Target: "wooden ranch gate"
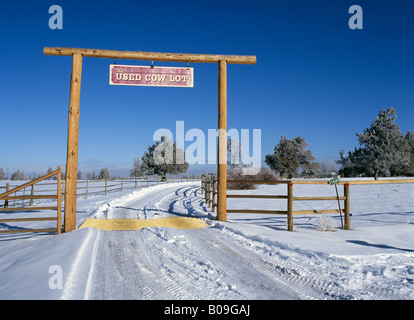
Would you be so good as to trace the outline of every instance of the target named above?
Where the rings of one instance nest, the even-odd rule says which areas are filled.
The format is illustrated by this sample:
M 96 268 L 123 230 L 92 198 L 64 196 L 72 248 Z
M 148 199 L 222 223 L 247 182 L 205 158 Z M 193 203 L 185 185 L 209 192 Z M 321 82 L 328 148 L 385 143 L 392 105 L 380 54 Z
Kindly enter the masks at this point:
M 61 187 L 61 169 L 59 166 L 57 170 L 19 186 L 0 194 L 0 201 L 4 201 L 4 207 L 0 208 L 0 212 L 28 211 L 49 210 L 57 210 L 57 217 L 43 217 L 21 218 L 10 218 L 0 219 L 0 223 L 7 222 L 16 222 L 39 221 L 57 221 L 57 225 L 56 228 L 42 229 L 28 229 L 26 228 L 22 229 L 2 230 L 0 233 L 10 233 L 33 232 L 54 232 L 61 233 L 61 194 L 62 196 Z M 11 195 L 25 188 L 32 187 L 37 183 L 55 176 L 56 175 L 56 179 L 57 189 L 56 194 L 42 195 Z M 56 206 L 34 206 L 14 208 L 9 208 L 8 203 L 11 200 L 30 200 L 32 205 L 34 199 L 56 199 L 57 203 Z
M 65 232 L 71 231 L 76 229 L 76 200 L 77 178 L 80 101 L 80 95 L 83 57 L 155 61 L 197 63 L 218 63 L 218 157 L 217 170 L 218 178 L 217 219 L 221 221 L 227 221 L 227 201 L 226 197 L 227 189 L 227 107 L 227 64 L 246 64 L 255 65 L 257 56 L 225 55 L 197 54 L 165 53 L 130 51 L 124 51 L 70 48 L 56 48 L 44 47 L 44 55 L 65 56 L 72 56 L 72 70 L 70 86 L 70 95 L 68 119 L 68 132 L 65 189 L 64 218 L 64 228 Z

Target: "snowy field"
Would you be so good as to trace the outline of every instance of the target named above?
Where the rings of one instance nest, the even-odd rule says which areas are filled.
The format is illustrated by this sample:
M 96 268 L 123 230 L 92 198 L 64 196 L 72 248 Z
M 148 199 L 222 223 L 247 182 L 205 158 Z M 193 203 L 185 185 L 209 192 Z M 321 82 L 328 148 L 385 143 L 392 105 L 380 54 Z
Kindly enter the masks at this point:
M 183 230 L 156 227 L 133 231 L 107 231 L 90 228 L 81 228 L 67 234 L 0 234 L 0 299 L 113 299 L 172 300 L 192 299 L 230 300 L 289 299 L 296 300 L 323 299 L 414 300 L 414 184 L 351 185 L 351 231 L 341 230 L 340 214 L 294 216 L 294 232 L 287 232 L 286 216 L 257 214 L 228 214 L 228 223 L 214 221 L 215 214 L 206 206 L 198 183 L 183 182 L 109 194 L 78 198 L 77 221 L 78 228 L 86 218 L 107 219 L 157 219 L 173 216 L 199 217 L 207 221 L 208 227 L 204 229 Z M 286 200 L 228 199 L 228 208 L 286 209 Z M 335 196 L 335 187 L 324 185 L 294 185 L 294 196 Z M 337 201 L 296 201 L 294 210 L 307 209 L 319 210 L 337 208 Z M 286 194 L 286 185 L 262 186 L 255 190 L 243 191 L 229 191 L 229 193 Z M 53 227 L 53 222 L 30 222 L 26 227 Z M 0 230 L 11 228 L 13 223 L 1 223 Z M 0 217 L 15 215 L 23 213 L 0 213 Z M 321 223 L 333 231 L 320 231 Z

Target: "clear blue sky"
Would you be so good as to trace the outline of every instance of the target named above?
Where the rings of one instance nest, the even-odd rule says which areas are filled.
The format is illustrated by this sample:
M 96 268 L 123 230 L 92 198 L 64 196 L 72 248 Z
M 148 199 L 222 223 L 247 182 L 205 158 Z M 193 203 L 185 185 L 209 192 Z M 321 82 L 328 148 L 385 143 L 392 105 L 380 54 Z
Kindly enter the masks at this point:
M 290 139 L 297 136 L 304 137 L 317 161 L 338 159 L 338 149 L 351 150 L 357 145 L 356 134 L 368 127 L 380 109 L 392 106 L 397 110 L 397 122 L 403 134 L 414 129 L 414 1 L 390 1 L 362 0 L 222 1 L 68 1 L 3 1 L 0 6 L 1 62 L 0 92 L 1 130 L 0 166 L 10 172 L 20 169 L 26 172 L 45 172 L 47 167 L 65 166 L 71 57 L 43 56 L 43 47 L 68 47 L 165 52 L 257 55 L 257 65 L 228 65 L 228 129 L 262 129 L 262 156 L 271 153 L 283 134 Z M 199 128 L 206 132 L 217 127 L 217 64 L 194 64 L 195 88 L 161 88 L 109 86 L 108 79 L 110 59 L 84 58 L 80 108 L 79 167 L 83 172 L 107 167 L 112 170 L 131 167 L 134 158 L 142 156 L 156 129 L 167 128 L 174 132 L 176 121 L 185 121 L 185 130 Z M 349 8 L 354 3 L 363 8 L 363 30 L 351 30 L 348 26 Z M 51 30 L 48 25 L 50 5 L 59 4 L 63 10 L 63 30 Z M 117 60 L 118 64 L 150 65 L 147 61 Z M 155 65 L 187 66 L 185 64 L 156 62 Z

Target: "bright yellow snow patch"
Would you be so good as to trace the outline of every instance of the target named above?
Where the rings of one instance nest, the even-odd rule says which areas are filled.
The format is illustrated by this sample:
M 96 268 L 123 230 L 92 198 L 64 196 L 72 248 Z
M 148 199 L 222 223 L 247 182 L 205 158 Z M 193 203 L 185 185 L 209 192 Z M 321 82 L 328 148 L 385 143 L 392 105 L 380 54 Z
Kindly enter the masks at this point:
M 125 230 L 139 230 L 143 228 L 154 227 L 163 227 L 179 229 L 192 229 L 207 228 L 207 223 L 203 220 L 197 218 L 181 217 L 170 217 L 168 218 L 162 218 L 146 220 L 134 219 L 93 219 L 87 218 L 84 222 L 80 227 L 81 228 L 91 227 L 104 230 L 120 231 Z

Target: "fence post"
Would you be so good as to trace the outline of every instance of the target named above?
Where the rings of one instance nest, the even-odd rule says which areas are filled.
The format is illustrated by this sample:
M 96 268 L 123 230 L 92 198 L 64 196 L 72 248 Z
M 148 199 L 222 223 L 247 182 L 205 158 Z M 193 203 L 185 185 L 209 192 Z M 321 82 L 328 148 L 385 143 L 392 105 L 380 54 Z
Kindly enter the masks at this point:
M 121 178 L 121 193 L 123 190 L 123 178 Z
M 215 212 L 215 203 L 216 187 L 216 180 L 214 175 L 213 178 L 213 183 L 212 198 L 212 212 Z
M 107 195 L 107 180 L 105 177 L 105 195 Z
M 344 210 L 345 230 L 350 230 L 350 192 L 349 183 L 345 183 L 344 186 L 344 194 L 345 198 L 344 202 Z
M 61 218 L 62 218 L 61 215 L 62 204 L 61 203 L 62 193 L 61 186 L 62 188 L 61 181 L 61 167 L 59 166 L 56 168 L 58 169 L 57 178 L 57 233 L 60 234 L 61 232 L 62 227 Z
M 208 205 L 211 205 L 212 203 L 211 189 L 212 187 L 211 181 L 211 177 L 210 176 L 208 183 Z
M 287 210 L 287 215 L 288 231 L 293 231 L 293 183 L 291 182 L 289 182 L 287 186 L 288 186 L 287 191 L 288 191 Z
M 88 192 L 89 180 L 87 180 L 86 185 L 86 194 L 85 199 L 89 198 L 88 197 Z
M 204 190 L 204 175 L 202 175 L 201 178 L 201 191 L 203 194 Z
M 205 189 L 204 196 L 205 201 L 208 206 L 208 193 L 207 180 L 205 180 L 204 185 L 205 185 L 204 188 Z
M 33 198 L 34 194 L 34 183 L 31 187 L 31 195 Z M 32 198 L 31 197 L 29 206 L 33 206 L 34 202 L 34 199 Z
M 8 200 L 5 200 L 4 207 L 4 208 L 8 208 Z M 6 183 L 6 192 L 10 191 L 9 190 L 9 183 Z
M 135 177 L 135 189 L 137 189 L 137 177 Z

